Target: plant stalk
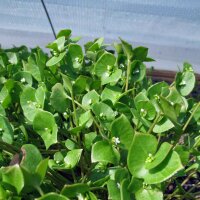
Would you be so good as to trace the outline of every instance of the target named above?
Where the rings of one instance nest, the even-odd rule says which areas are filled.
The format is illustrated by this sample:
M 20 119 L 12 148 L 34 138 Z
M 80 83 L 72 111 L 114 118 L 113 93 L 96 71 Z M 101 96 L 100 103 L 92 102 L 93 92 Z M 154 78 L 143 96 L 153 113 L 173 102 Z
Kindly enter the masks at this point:
M 131 65 L 130 60 L 128 57 L 127 64 L 127 74 L 126 79 L 125 92 L 128 90 L 128 86 L 130 73 L 130 63 Z
M 184 132 L 192 119 L 192 118 L 199 107 L 200 106 L 200 102 L 198 102 L 194 109 L 189 118 L 182 129 L 182 132 Z
M 161 113 L 159 112 L 156 117 L 153 123 L 149 129 L 147 133 L 148 134 L 152 134 L 150 133 L 154 130 L 153 129 L 158 121 L 161 115 Z

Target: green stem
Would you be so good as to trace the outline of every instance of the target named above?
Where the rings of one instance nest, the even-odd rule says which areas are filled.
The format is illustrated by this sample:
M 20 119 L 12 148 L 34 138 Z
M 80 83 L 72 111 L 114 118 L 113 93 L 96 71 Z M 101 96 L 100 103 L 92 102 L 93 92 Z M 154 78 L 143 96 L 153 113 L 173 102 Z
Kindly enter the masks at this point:
M 16 147 L 5 142 L 1 141 L 0 142 L 0 149 L 4 150 L 12 154 L 15 154 L 20 152 L 20 150 Z
M 91 115 L 95 124 L 99 130 L 99 132 L 102 137 L 103 138 L 107 140 L 109 139 L 103 134 L 103 132 L 101 131 L 101 127 L 100 126 L 93 115 Z M 70 99 L 72 101 L 72 105 L 73 103 L 77 105 L 85 111 L 87 111 L 87 109 L 86 109 L 78 102 L 71 97 L 67 95 L 66 95 L 68 99 Z M 128 92 L 132 91 L 132 89 L 131 89 L 126 92 Z
M 125 91 L 129 90 L 128 89 L 128 86 L 130 73 L 130 60 L 128 57 L 127 64 L 127 71 L 126 82 Z
M 192 118 L 199 107 L 200 106 L 200 102 L 198 102 L 194 109 L 189 118 L 182 129 L 182 132 L 184 132 L 192 119 Z
M 76 108 L 74 96 L 73 91 L 71 93 L 72 107 L 73 105 L 74 115 L 75 121 L 75 125 L 78 126 L 78 121 L 77 117 Z
M 44 193 L 40 186 L 35 186 L 35 188 L 39 193 L 42 197 L 44 194 Z
M 87 111 L 80 103 L 73 99 L 71 98 L 73 97 L 71 97 L 66 94 L 66 97 L 76 104 L 84 110 Z
M 134 87 L 122 93 L 116 100 L 116 102 L 122 97 L 130 92 L 134 91 L 136 89 Z
M 47 68 L 48 70 L 55 79 L 59 82 L 60 81 L 55 75 L 50 68 Z
M 54 177 L 61 183 L 67 184 L 71 184 L 70 181 L 60 174 L 54 170 L 53 170 L 50 168 L 48 168 L 48 170 L 53 176 Z
M 152 134 L 150 133 L 154 130 L 153 129 L 158 121 L 161 115 L 161 113 L 159 112 L 156 117 L 153 123 L 149 129 L 147 133 L 148 134 Z
M 71 169 L 72 175 L 74 182 L 75 183 L 77 183 L 77 180 L 73 169 Z

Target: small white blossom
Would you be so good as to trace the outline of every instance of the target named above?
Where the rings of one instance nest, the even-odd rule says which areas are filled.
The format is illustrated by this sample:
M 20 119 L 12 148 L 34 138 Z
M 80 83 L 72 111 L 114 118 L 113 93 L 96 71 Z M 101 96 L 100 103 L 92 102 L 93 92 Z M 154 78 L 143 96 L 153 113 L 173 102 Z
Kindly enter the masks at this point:
M 179 85 L 186 85 L 186 81 L 183 80 Z
M 26 82 L 26 80 L 27 79 L 23 78 L 20 80 L 22 83 Z
M 107 71 L 104 75 L 104 77 L 109 77 L 110 75 Z
M 120 190 L 120 183 L 117 183 L 117 186 Z
M 0 132 L 4 131 L 2 130 L 4 129 L 0 128 Z
M 100 113 L 100 117 L 103 117 L 105 115 L 102 113 Z
M 112 68 L 112 66 L 108 65 L 107 66 L 107 70 L 111 70 Z
M 79 58 L 77 56 L 75 59 L 76 62 L 79 62 Z
M 144 113 L 145 111 L 146 110 L 142 108 L 140 111 L 142 112 L 140 113 Z
M 114 112 L 115 116 L 118 115 L 118 112 L 116 111 Z
M 121 66 L 119 67 L 124 68 L 124 65 L 122 64 L 119 65 Z
M 68 114 L 65 112 L 62 114 L 65 116 Z
M 89 98 L 88 104 L 91 104 L 92 102 L 91 98 L 90 100 Z
M 114 142 L 116 146 L 120 143 L 120 139 L 117 137 L 113 137 L 112 140 L 113 144 Z
M 46 131 L 48 131 L 48 128 L 43 129 Z
M 137 70 L 133 73 L 139 73 L 141 71 Z

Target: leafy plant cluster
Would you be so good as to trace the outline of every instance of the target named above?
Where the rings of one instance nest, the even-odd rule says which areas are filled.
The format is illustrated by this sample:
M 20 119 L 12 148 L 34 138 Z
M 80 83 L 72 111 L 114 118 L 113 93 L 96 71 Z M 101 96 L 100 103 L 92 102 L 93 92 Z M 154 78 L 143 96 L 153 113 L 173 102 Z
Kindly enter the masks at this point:
M 71 30 L 60 30 L 55 41 L 47 45 L 51 52 L 50 56 L 43 52 L 39 47 L 29 50 L 24 46 L 7 49 L 0 49 L 0 189 L 0 199 L 10 199 L 65 200 L 69 199 L 90 200 L 104 199 L 121 200 L 135 200 L 194 199 L 199 195 L 199 182 L 194 182 L 188 186 L 191 180 L 198 180 L 200 166 L 200 103 L 193 99 L 190 94 L 195 86 L 195 75 L 190 63 L 184 63 L 182 71 L 178 72 L 174 81 L 171 85 L 163 81 L 153 84 L 151 79 L 147 78 L 145 62 L 155 61 L 148 57 L 148 49 L 144 47 L 138 47 L 134 48 L 124 40 L 120 39 L 120 43 L 115 43 L 111 46 L 103 43 L 103 38 L 99 38 L 85 44 L 84 49 L 77 43 L 80 38 L 71 38 Z

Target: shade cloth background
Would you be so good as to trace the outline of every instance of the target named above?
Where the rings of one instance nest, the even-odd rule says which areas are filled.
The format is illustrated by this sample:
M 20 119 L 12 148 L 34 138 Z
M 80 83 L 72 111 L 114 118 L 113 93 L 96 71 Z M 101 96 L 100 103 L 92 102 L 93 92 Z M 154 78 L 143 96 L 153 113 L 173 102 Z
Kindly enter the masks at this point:
M 149 47 L 149 55 L 156 59 L 157 63 L 150 63 L 157 69 L 177 70 L 185 60 L 192 63 L 196 71 L 200 73 L 200 0 L 107 0 L 44 0 L 46 6 L 52 21 L 54 28 L 56 32 L 64 28 L 70 28 L 73 32 L 73 36 L 82 36 L 83 38 L 80 42 L 82 45 L 86 41 L 103 36 L 107 44 L 117 40 L 119 36 L 130 42 L 135 46 L 141 45 Z M 52 31 L 46 15 L 40 0 L 0 0 L 0 44 L 5 48 L 24 44 L 30 47 L 40 46 L 45 47 L 46 44 L 54 39 Z

